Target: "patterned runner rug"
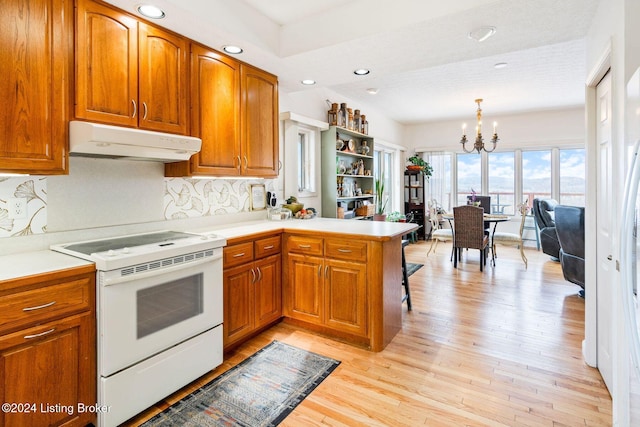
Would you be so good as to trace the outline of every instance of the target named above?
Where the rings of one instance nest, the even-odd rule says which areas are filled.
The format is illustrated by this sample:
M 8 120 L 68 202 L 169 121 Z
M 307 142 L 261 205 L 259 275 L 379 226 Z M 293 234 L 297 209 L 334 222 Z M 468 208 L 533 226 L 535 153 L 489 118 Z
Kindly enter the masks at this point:
M 239 364 L 144 423 L 143 427 L 162 426 L 235 426 L 257 427 L 276 426 L 339 365 L 339 361 L 294 347 L 278 341 L 274 341 Z

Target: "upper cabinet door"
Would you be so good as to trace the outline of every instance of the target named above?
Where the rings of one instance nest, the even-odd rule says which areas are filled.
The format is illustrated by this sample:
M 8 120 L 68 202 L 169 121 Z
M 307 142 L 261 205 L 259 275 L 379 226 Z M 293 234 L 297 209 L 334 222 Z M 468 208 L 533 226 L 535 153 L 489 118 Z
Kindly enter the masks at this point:
M 188 49 L 189 45 L 186 39 L 152 26 L 139 22 L 139 128 L 182 134 L 188 134 Z
M 191 69 L 192 135 L 201 138 L 203 144 L 202 151 L 191 158 L 191 172 L 195 174 L 233 176 L 240 175 L 240 164 L 241 157 L 239 140 L 240 130 L 239 124 L 240 106 L 240 78 L 239 63 L 233 59 L 200 46 L 193 43 L 191 58 Z
M 73 68 L 73 2 L 58 0 L 15 0 L 1 3 L 0 13 L 0 99 L 0 172 L 43 174 L 67 174 L 68 121 L 70 114 L 70 99 Z
M 137 126 L 140 107 L 138 103 L 138 55 L 137 20 L 123 13 L 89 0 L 78 0 L 77 14 L 76 61 L 76 117 L 116 125 Z
M 278 84 L 276 76 L 248 65 L 242 64 L 241 69 L 241 90 L 242 94 L 241 113 L 242 133 L 241 137 L 242 167 L 243 175 L 263 177 L 277 177 L 279 170 L 278 143 Z

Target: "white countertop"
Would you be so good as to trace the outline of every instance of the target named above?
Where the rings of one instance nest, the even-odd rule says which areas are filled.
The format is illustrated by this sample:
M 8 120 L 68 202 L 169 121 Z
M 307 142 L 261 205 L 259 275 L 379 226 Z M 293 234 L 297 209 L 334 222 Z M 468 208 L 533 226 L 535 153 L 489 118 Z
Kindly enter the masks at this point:
M 259 233 L 282 231 L 308 231 L 322 233 L 330 233 L 354 235 L 379 239 L 406 234 L 417 228 L 417 224 L 379 221 L 368 221 L 322 218 L 315 218 L 306 220 L 292 219 L 280 221 L 256 221 L 233 225 L 218 225 L 210 227 L 204 227 L 188 231 L 202 234 L 213 233 L 231 239 Z
M 355 235 L 377 239 L 389 238 L 405 234 L 417 228 L 417 224 L 388 222 L 350 220 L 323 218 L 314 218 L 309 220 L 293 219 L 278 221 L 261 220 L 230 224 L 206 226 L 185 231 L 204 234 L 213 233 L 229 239 L 236 238 L 259 233 L 285 231 L 308 231 L 322 233 L 331 233 Z M 49 250 L 38 250 L 35 251 L 4 255 L 0 256 L 0 281 L 93 264 L 92 262 Z
M 84 266 L 93 264 L 92 262 L 71 256 L 48 250 L 29 252 L 0 256 L 0 281 L 12 279 L 65 269 Z

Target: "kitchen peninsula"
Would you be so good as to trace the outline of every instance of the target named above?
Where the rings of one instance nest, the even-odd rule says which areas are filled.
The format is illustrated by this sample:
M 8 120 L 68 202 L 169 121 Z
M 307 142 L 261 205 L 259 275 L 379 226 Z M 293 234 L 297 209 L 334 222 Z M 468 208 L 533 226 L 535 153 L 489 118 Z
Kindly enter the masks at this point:
M 255 280 L 247 271 L 244 280 L 232 279 L 239 276 L 227 263 L 251 253 L 250 261 L 267 247 L 273 250 L 281 247 L 282 280 L 273 287 L 281 291 L 280 314 L 276 316 L 277 320 L 284 316 L 285 321 L 341 340 L 377 351 L 382 351 L 402 327 L 401 237 L 417 228 L 417 224 L 316 218 L 311 220 L 257 221 L 235 226 L 217 226 L 194 230 L 199 233 L 215 233 L 228 239 L 225 251 L 225 303 L 231 302 L 237 312 L 225 319 L 226 334 L 232 334 L 236 329 L 241 337 L 247 337 L 259 329 L 250 308 L 239 310 L 234 301 L 258 300 L 253 293 L 232 298 L 237 288 L 248 289 Z M 227 349 L 233 338 L 224 344 Z M 263 241 L 271 244 L 261 247 Z M 262 276 L 258 267 L 258 277 Z M 269 306 L 279 305 L 275 302 Z

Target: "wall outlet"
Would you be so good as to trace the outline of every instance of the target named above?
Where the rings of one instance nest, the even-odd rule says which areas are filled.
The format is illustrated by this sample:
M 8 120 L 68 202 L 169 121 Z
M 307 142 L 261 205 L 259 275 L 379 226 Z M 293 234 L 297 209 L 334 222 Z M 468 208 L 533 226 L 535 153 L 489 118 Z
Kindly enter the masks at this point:
M 8 214 L 10 219 L 27 219 L 27 198 L 10 198 L 8 202 Z

